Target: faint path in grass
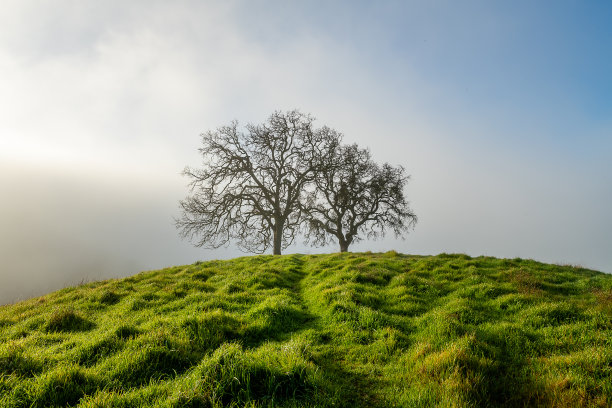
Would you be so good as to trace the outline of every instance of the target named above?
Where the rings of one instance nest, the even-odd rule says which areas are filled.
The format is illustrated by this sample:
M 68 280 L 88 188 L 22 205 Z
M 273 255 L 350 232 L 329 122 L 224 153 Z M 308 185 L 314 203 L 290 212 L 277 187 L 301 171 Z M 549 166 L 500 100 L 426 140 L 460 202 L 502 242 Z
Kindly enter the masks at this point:
M 312 360 L 326 375 L 329 379 L 333 380 L 341 390 L 343 406 L 356 408 L 365 407 L 383 408 L 389 406 L 378 398 L 374 391 L 382 386 L 377 379 L 365 375 L 352 369 L 350 363 L 345 360 L 338 352 L 328 337 L 328 333 L 333 332 L 333 328 L 327 327 L 325 320 L 307 298 L 306 293 L 306 279 L 310 274 L 304 270 L 304 255 L 293 255 L 295 266 L 296 278 L 291 289 L 296 299 L 302 307 L 305 313 L 312 318 L 303 324 L 301 329 L 293 332 L 293 336 L 310 330 L 315 332 L 312 347 Z

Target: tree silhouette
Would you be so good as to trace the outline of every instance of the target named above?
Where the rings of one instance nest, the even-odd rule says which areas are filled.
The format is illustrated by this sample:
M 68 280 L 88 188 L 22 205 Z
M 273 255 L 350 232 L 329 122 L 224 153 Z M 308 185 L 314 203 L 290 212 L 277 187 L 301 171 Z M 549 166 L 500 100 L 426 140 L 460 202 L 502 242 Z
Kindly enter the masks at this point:
M 355 144 L 347 146 L 339 145 L 328 155 L 320 157 L 321 162 L 318 167 L 323 170 L 316 173 L 313 182 L 314 188 L 310 191 L 303 210 L 308 222 L 307 237 L 314 245 L 324 245 L 334 239 L 338 240 L 341 252 L 346 252 L 351 244 L 360 240 L 364 236 L 371 238 L 384 235 L 387 229 L 391 229 L 397 236 L 402 236 L 416 223 L 417 218 L 410 208 L 404 194 L 404 187 L 408 179 L 402 166 L 394 167 L 386 163 L 380 166 L 372 161 L 368 150 L 360 148 Z
M 243 132 L 239 130 L 237 122 L 202 134 L 202 146 L 199 150 L 204 161 L 201 169 L 186 168 L 183 173 L 191 179 L 190 184 L 191 195 L 180 202 L 182 213 L 180 218 L 174 221 L 182 237 L 190 239 L 198 246 L 217 248 L 235 239 L 240 247 L 251 252 L 261 253 L 272 247 L 274 254 L 278 254 L 293 242 L 303 220 L 302 204 L 305 187 L 314 181 L 316 174 L 323 172 L 321 158 L 330 155 L 338 146 L 341 136 L 338 132 L 326 127 L 314 129 L 312 117 L 296 111 L 274 112 L 265 123 L 258 125 L 248 124 Z

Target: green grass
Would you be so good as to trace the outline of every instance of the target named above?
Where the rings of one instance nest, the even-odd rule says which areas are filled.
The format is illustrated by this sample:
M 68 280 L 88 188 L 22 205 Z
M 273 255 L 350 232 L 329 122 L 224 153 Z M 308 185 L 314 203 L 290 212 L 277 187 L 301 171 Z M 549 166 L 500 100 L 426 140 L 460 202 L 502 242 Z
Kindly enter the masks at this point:
M 391 252 L 383 254 L 355 254 L 262 256 L 207 262 L 139 274 L 129 278 L 86 284 L 0 308 L 0 407 L 132 407 L 149 406 L 172 407 L 371 407 L 610 406 L 612 402 L 612 276 L 578 267 L 549 265 L 521 259 L 470 258 L 464 255 L 408 256 Z

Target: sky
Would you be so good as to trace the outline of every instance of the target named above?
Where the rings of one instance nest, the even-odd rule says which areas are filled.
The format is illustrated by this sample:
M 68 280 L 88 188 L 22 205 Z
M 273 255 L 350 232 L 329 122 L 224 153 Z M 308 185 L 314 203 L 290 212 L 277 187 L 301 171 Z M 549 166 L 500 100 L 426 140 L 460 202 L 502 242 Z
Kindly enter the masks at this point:
M 553 263 L 577 265 L 612 273 L 612 29 L 612 5 L 605 1 L 506 2 L 498 1 L 333 1 L 148 1 L 3 0 L 0 13 L 0 305 L 79 283 L 131 275 L 141 271 L 203 260 L 244 256 L 235 246 L 213 250 L 197 248 L 179 238 L 172 218 L 179 216 L 178 201 L 187 195 L 187 180 L 180 174 L 185 166 L 199 167 L 200 134 L 237 120 L 242 124 L 263 122 L 275 110 L 299 109 L 317 118 L 316 126 L 327 125 L 343 133 L 345 141 L 369 148 L 375 160 L 404 166 L 411 178 L 405 192 L 420 221 L 405 239 L 386 238 L 353 245 L 353 251 L 396 251 L 411 254 L 465 253 L 473 256 L 520 257 Z M 312 248 L 298 242 L 285 252 L 309 253 L 336 252 L 337 247 Z

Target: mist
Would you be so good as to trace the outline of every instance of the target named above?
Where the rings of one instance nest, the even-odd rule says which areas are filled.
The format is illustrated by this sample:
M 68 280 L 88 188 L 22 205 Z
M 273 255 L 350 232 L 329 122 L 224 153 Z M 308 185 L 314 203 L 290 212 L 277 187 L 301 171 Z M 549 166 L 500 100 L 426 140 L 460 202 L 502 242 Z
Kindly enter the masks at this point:
M 406 193 L 420 221 L 404 240 L 390 236 L 378 241 L 363 241 L 350 248 L 355 251 L 396 251 L 413 254 L 464 253 L 475 256 L 521 257 L 612 272 L 612 160 L 612 78 L 612 61 L 606 52 L 612 40 L 607 7 L 562 3 L 552 11 L 526 2 L 509 6 L 474 1 L 458 6 L 452 3 L 388 2 L 376 5 L 348 2 L 289 5 L 274 1 L 257 6 L 247 2 L 82 2 L 58 1 L 48 5 L 27 1 L 7 1 L 1 9 L 0 82 L 0 305 L 82 282 L 127 276 L 149 269 L 245 255 L 232 245 L 216 250 L 197 248 L 179 238 L 172 219 L 178 216 L 178 202 L 188 193 L 181 169 L 199 165 L 199 134 L 238 119 L 242 124 L 263 122 L 273 110 L 299 109 L 317 118 L 316 126 L 328 125 L 343 133 L 345 142 L 370 148 L 374 160 L 404 166 L 411 177 Z M 314 253 L 338 251 L 334 244 L 320 249 L 304 246 L 300 238 L 286 252 Z

